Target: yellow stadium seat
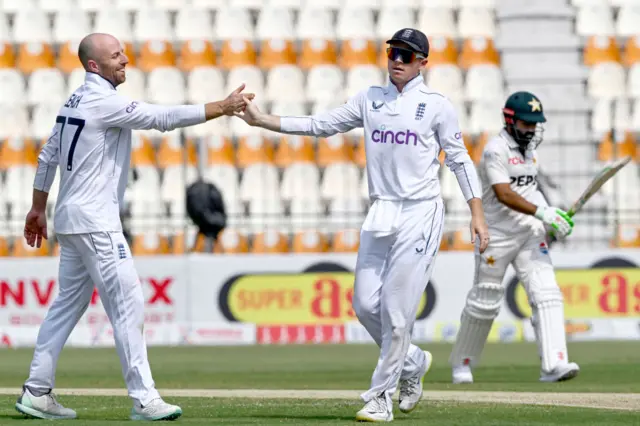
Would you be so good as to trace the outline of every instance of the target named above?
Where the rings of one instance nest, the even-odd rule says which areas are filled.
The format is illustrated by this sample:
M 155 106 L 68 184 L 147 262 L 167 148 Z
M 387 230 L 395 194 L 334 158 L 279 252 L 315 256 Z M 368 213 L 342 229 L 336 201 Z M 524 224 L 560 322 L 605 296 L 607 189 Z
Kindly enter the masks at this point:
M 625 132 L 621 140 L 615 141 L 612 138 L 611 132 L 608 132 L 604 137 L 598 148 L 598 160 L 602 162 L 609 162 L 616 158 L 620 158 L 629 155 L 633 157 L 631 158 L 637 159 L 637 145 L 632 132 Z
M 235 155 L 233 143 L 230 139 L 219 135 L 213 135 L 206 138 L 208 149 L 207 165 L 226 164 L 235 164 Z
M 249 249 L 249 246 L 247 237 L 236 230 L 227 228 L 221 232 L 214 246 L 214 252 L 224 254 L 233 254 L 248 253 Z
M 144 43 L 140 49 L 139 62 L 138 67 L 145 72 L 149 72 L 156 68 L 163 67 L 172 67 L 176 65 L 176 55 L 170 42 L 166 41 L 150 41 Z
M 589 38 L 584 48 L 584 65 L 591 66 L 605 62 L 619 62 L 621 58 L 619 49 L 615 37 L 594 36 Z
M 289 252 L 289 245 L 285 235 L 275 230 L 267 230 L 267 231 L 256 234 L 251 247 L 251 253 L 256 254 L 268 254 L 285 253 Z
M 294 136 L 284 136 L 280 138 L 277 149 L 275 153 L 275 164 L 279 167 L 284 168 L 294 163 L 315 162 L 315 156 L 313 140 L 309 137 L 292 135 Z
M 71 73 L 75 69 L 83 67 L 79 60 L 78 55 L 78 42 L 73 42 L 69 41 L 61 46 L 58 56 L 57 65 L 59 69 L 63 72 L 67 74 Z
M 318 149 L 317 164 L 322 167 L 325 167 L 334 163 L 347 162 L 351 162 L 353 158 L 353 151 L 352 147 L 343 136 L 338 134 L 327 138 L 322 138 L 318 140 Z
M 210 41 L 202 40 L 192 40 L 184 43 L 181 48 L 178 64 L 179 68 L 184 71 L 190 71 L 197 67 L 215 66 L 217 57 L 216 56 L 215 48 Z
M 261 44 L 260 54 L 258 63 L 261 68 L 265 69 L 269 69 L 275 66 L 289 64 L 296 64 L 297 60 L 297 56 L 294 45 L 293 40 L 272 39 L 270 40 L 264 40 Z
M 448 65 L 458 65 L 458 50 L 454 40 L 450 38 L 439 36 L 430 38 L 430 46 L 428 66 L 441 65 L 447 64 Z
M 490 64 L 499 65 L 500 63 L 500 59 L 499 54 L 495 47 L 493 40 L 485 37 L 476 37 L 464 40 L 462 51 L 459 60 L 459 66 L 466 70 L 476 65 Z
M 44 68 L 50 68 L 54 67 L 55 63 L 54 53 L 52 48 L 49 44 L 43 43 L 27 43 L 19 45 L 16 63 L 17 68 L 25 74 L 29 74 L 37 69 Z
M 139 166 L 152 166 L 156 164 L 155 155 L 155 151 L 152 142 L 147 138 L 143 136 L 137 137 L 132 137 L 132 153 L 131 162 L 134 167 Z
M 221 50 L 220 60 L 219 64 L 223 69 L 228 70 L 240 66 L 257 65 L 257 54 L 250 40 L 228 40 L 223 42 Z
M 133 235 L 132 252 L 134 256 L 162 255 L 170 253 L 168 241 L 165 237 L 161 236 L 154 232 L 150 232 L 148 233 Z
M 375 65 L 377 62 L 377 54 L 375 44 L 373 40 L 357 39 L 359 40 L 345 40 L 342 42 L 339 60 L 339 64 L 342 68 L 347 69 L 360 65 Z
M 640 36 L 636 37 L 632 37 L 628 39 L 625 45 L 623 56 L 623 64 L 629 67 L 634 64 L 640 62 Z
M 346 253 L 351 252 L 357 252 L 359 247 L 359 242 L 360 234 L 358 230 L 354 229 L 349 229 L 345 230 L 341 230 L 336 232 L 333 237 L 331 247 L 332 252 Z
M 166 137 L 161 140 L 158 150 L 157 160 L 158 158 L 158 167 L 163 168 L 170 166 L 185 165 L 184 152 L 184 148 L 181 144 L 179 139 L 175 137 Z M 185 142 L 187 153 L 187 164 L 194 166 L 197 164 L 197 155 L 196 148 L 192 140 L 188 139 Z
M 326 252 L 328 248 L 328 242 L 325 236 L 316 230 L 308 230 L 299 232 L 294 235 L 292 246 L 292 251 L 298 253 L 317 253 Z
M 4 43 L 0 42 L 0 68 L 14 68 L 16 64 L 15 52 L 12 46 L 8 43 Z
M 0 143 L 0 170 L 6 169 L 12 166 L 23 165 L 36 165 L 38 153 L 35 145 L 30 139 L 14 138 L 10 138 Z
M 10 256 L 17 257 L 36 257 L 49 256 L 50 251 L 49 248 L 48 241 L 43 239 L 42 243 L 40 248 L 35 247 L 31 247 L 28 245 L 23 237 L 18 237 L 14 239 L 13 245 L 13 249 Z
M 319 65 L 333 65 L 337 63 L 337 50 L 335 40 L 319 39 L 308 39 L 302 41 L 301 52 L 298 63 L 300 67 L 306 70 Z
M 237 156 L 237 165 L 242 168 L 246 167 L 253 164 L 262 163 L 273 163 L 274 159 L 274 150 L 272 142 L 259 135 L 252 135 L 240 139 L 238 143 Z

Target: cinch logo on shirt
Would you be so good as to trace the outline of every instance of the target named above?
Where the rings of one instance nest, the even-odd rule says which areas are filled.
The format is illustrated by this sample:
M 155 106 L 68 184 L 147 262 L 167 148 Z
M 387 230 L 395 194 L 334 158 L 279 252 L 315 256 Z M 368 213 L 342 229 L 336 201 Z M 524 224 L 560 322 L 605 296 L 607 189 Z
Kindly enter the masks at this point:
M 381 130 L 373 130 L 371 137 L 373 142 L 378 143 L 404 144 L 408 145 L 412 142 L 415 147 L 418 143 L 418 135 L 415 133 L 408 130 L 400 131 L 396 132 L 389 130 L 384 130 L 384 126 Z
M 521 158 L 516 157 L 513 157 L 509 158 L 509 164 L 514 165 L 525 164 L 525 160 Z

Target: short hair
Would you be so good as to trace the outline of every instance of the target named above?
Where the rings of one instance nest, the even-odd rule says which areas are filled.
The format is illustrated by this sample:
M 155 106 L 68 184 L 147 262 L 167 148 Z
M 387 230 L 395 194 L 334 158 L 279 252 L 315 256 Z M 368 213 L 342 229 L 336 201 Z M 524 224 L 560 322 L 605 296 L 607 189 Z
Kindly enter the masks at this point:
M 93 34 L 90 34 L 82 39 L 79 45 L 78 50 L 78 56 L 81 63 L 86 70 L 88 67 L 88 60 L 93 59 L 93 53 L 94 48 L 93 43 Z

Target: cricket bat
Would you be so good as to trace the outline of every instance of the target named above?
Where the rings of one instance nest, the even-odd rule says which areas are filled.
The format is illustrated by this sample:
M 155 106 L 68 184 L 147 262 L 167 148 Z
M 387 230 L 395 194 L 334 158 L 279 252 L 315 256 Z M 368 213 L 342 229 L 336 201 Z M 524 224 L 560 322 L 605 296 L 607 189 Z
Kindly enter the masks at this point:
M 599 189 L 631 160 L 631 156 L 627 156 L 609 164 L 602 169 L 592 180 L 588 186 L 567 212 L 570 217 L 572 217 L 581 210 L 585 204 Z

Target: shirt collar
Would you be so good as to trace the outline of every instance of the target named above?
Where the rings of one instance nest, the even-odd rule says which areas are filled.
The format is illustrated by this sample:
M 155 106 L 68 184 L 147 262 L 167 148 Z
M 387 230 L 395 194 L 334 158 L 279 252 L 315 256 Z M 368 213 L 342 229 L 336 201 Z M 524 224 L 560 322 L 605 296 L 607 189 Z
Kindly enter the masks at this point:
M 87 71 L 85 77 L 85 82 L 90 82 L 98 85 L 99 86 L 107 89 L 116 90 L 112 83 L 107 80 L 103 77 L 95 73 Z
M 507 131 L 507 130 L 503 128 L 500 133 L 500 134 L 508 143 L 509 147 L 514 148 L 519 148 L 520 146 L 519 145 Z
M 420 73 L 407 83 L 403 89 L 402 93 L 406 93 L 419 86 L 425 82 L 421 73 Z M 385 94 L 390 92 L 395 94 L 399 93 L 396 87 L 389 77 L 388 84 L 385 89 Z

